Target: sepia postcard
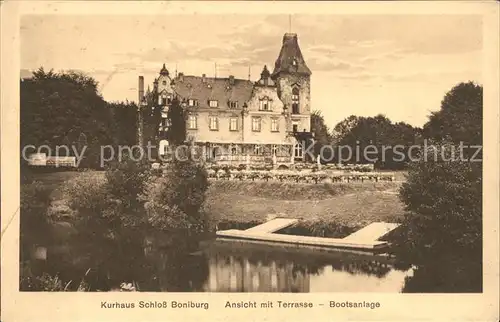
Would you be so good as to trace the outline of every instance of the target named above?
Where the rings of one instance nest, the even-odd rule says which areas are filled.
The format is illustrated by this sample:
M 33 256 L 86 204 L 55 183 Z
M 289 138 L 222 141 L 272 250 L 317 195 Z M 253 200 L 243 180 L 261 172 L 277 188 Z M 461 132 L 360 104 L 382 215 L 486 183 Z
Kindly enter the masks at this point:
M 386 320 L 391 321 L 499 321 L 499 69 L 500 9 L 497 1 L 397 2 L 173 1 L 3 1 L 1 13 L 1 321 L 342 321 Z

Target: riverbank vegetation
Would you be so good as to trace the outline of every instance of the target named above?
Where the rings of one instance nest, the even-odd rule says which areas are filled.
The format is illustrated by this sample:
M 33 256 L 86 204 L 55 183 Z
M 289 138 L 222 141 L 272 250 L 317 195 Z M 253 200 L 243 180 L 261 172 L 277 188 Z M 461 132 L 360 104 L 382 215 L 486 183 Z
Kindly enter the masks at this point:
M 401 187 L 400 196 L 405 205 L 406 215 L 394 250 L 400 260 L 415 265 L 416 269 L 412 278 L 407 281 L 404 291 L 411 292 L 482 292 L 482 235 L 482 152 L 476 155 L 477 149 L 465 149 L 461 156 L 458 151 L 460 145 L 482 146 L 482 87 L 471 82 L 458 84 L 444 97 L 440 111 L 433 114 L 424 128 L 424 135 L 440 149 L 428 149 L 428 160 L 413 163 L 409 170 L 408 179 Z
M 85 279 L 89 290 L 96 290 L 96 285 L 105 290 L 114 287 L 125 281 L 139 282 L 143 285 L 154 282 L 149 279 L 159 263 L 153 255 L 164 250 L 186 253 L 196 250 L 201 235 L 209 230 L 210 220 L 202 208 L 208 183 L 204 168 L 191 161 L 180 161 L 172 165 L 166 174 L 154 173 L 148 164 L 139 163 L 127 158 L 120 162 L 114 163 L 104 172 L 75 172 L 73 177 L 61 183 L 55 191 L 38 182 L 22 184 L 23 197 L 22 218 L 27 223 L 23 225 L 22 245 L 27 245 L 21 249 L 22 258 L 20 286 L 22 290 L 76 290 L 81 288 L 75 281 L 80 280 L 90 267 L 91 271 Z M 38 260 L 31 249 L 39 246 L 45 250 L 45 258 Z M 52 239 L 41 239 L 45 235 Z M 38 234 L 30 234 L 37 229 Z

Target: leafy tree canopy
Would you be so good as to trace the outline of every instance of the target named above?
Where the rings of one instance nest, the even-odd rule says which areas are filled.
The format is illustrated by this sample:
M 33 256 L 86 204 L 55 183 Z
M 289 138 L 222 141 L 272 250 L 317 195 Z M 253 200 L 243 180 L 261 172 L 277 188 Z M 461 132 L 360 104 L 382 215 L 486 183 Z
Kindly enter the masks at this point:
M 441 103 L 441 109 L 430 116 L 429 120 L 423 127 L 425 137 L 438 141 L 448 140 L 457 144 L 460 142 L 473 145 L 482 143 L 482 121 L 483 101 L 482 99 L 483 87 L 473 82 L 459 83 L 446 94 Z

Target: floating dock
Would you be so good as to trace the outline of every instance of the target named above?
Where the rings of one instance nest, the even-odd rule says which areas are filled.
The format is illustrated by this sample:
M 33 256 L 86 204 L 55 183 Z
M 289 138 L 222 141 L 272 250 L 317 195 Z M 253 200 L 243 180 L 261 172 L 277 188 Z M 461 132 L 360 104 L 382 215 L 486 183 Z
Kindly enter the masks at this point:
M 245 230 L 245 232 L 256 233 L 273 233 L 280 230 L 293 225 L 299 221 L 296 219 L 280 218 L 276 218 L 267 222 Z
M 369 251 L 377 252 L 388 247 L 388 242 L 376 240 L 399 226 L 400 224 L 379 222 L 371 224 L 363 228 L 344 238 L 336 238 L 316 237 L 295 235 L 277 234 L 275 232 L 293 225 L 299 221 L 296 219 L 280 218 L 276 218 L 272 220 L 246 230 L 238 230 L 234 229 L 221 231 L 217 231 L 216 235 L 220 239 L 229 239 L 243 241 L 248 241 L 273 244 L 285 244 L 298 246 L 356 250 Z
M 356 241 L 363 240 L 377 240 L 390 232 L 400 226 L 400 224 L 395 223 L 375 222 L 359 230 L 344 238 L 344 240 L 352 240 Z

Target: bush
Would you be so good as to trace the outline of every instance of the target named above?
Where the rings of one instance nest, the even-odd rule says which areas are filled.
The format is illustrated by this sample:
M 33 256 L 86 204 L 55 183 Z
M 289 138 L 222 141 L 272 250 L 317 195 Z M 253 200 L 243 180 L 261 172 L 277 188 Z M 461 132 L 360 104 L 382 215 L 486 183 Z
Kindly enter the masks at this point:
M 97 214 L 105 210 L 108 206 L 108 201 L 109 197 L 107 192 L 107 179 L 99 175 L 86 172 L 80 174 L 72 179 L 65 182 L 63 188 L 63 193 L 71 208 L 78 211 L 82 214 L 85 213 Z
M 51 203 L 50 190 L 41 183 L 36 181 L 21 186 L 20 207 L 20 232 L 21 254 L 21 260 L 29 260 L 32 248 L 36 245 L 44 245 L 49 242 L 50 228 L 47 215 L 47 211 Z
M 203 210 L 203 205 L 205 201 L 205 193 L 208 188 L 208 176 L 206 171 L 203 166 L 192 161 L 174 161 L 172 165 L 161 178 L 152 178 L 146 185 L 142 198 L 145 202 L 145 208 L 148 222 L 154 227 L 169 231 L 186 231 L 188 234 L 206 231 L 209 222 Z
M 432 291 L 443 292 L 481 291 L 482 265 L 482 163 L 454 161 L 429 161 L 413 164 L 410 168 L 407 181 L 401 186 L 400 197 L 406 205 L 407 215 L 403 224 L 402 234 L 398 237 L 396 251 L 401 259 L 420 267 L 419 276 L 442 278 Z M 430 275 L 421 272 L 433 272 Z
M 115 162 L 110 165 L 106 171 L 107 189 L 111 196 L 121 201 L 121 202 L 125 208 L 136 208 L 141 207 L 138 196 L 143 193 L 144 186 L 151 174 L 151 169 L 149 164 L 141 161 L 139 162 L 133 160 L 128 156 L 126 154 L 121 162 Z

